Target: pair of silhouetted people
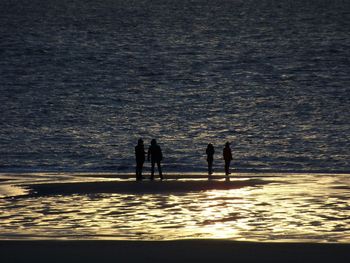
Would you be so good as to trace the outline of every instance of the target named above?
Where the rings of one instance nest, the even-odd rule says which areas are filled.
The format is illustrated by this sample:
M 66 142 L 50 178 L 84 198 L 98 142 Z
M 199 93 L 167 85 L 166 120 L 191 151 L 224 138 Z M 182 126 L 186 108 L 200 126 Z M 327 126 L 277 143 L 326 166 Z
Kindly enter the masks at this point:
M 233 158 L 232 157 L 232 153 L 229 142 L 226 142 L 225 146 L 223 150 L 223 156 L 225 163 L 225 174 L 228 175 L 230 174 L 229 167 L 230 167 L 230 163 Z M 212 175 L 213 171 L 212 168 L 215 150 L 214 151 L 214 146 L 210 143 L 209 143 L 206 150 L 208 166 L 208 172 L 209 176 Z
M 154 172 L 155 164 L 157 164 L 158 169 L 160 178 L 163 179 L 162 171 L 161 166 L 161 162 L 163 158 L 162 151 L 160 147 L 157 143 L 155 139 L 151 139 L 151 144 L 149 147 L 147 155 L 147 160 L 152 162 L 151 163 L 151 175 L 150 179 L 153 180 L 154 178 Z M 139 138 L 137 146 L 135 147 L 136 163 L 136 180 L 141 180 L 143 179 L 142 174 L 143 165 L 145 160 L 145 153 L 143 141 L 144 140 L 140 139 Z

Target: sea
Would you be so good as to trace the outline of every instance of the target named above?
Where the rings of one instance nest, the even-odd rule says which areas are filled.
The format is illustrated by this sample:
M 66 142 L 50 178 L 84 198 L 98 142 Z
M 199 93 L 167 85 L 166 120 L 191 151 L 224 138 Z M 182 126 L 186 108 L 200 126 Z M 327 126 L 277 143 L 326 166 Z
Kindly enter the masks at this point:
M 350 2 L 345 0 L 104 0 L 1 0 L 0 8 L 0 238 L 101 238 L 124 239 L 228 238 L 236 240 L 271 241 L 350 242 L 349 180 L 350 162 Z M 151 139 L 156 139 L 163 151 L 163 174 L 191 174 L 191 180 L 202 180 L 207 170 L 205 150 L 209 142 L 215 146 L 214 175 L 223 174 L 222 148 L 230 141 L 232 150 L 231 176 L 243 180 L 257 179 L 270 182 L 263 186 L 230 190 L 142 195 L 108 194 L 31 197 L 22 184 L 68 181 L 105 180 L 130 180 L 135 168 L 134 148 L 139 138 L 143 138 L 147 150 Z M 146 162 L 144 174 L 148 176 L 150 167 Z

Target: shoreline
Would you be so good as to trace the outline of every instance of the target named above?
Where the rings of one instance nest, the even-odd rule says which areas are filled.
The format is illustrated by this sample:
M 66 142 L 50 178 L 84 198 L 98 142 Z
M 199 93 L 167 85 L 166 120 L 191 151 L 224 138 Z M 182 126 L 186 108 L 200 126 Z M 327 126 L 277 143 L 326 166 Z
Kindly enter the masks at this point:
M 109 170 L 98 170 L 94 171 L 84 170 L 81 171 L 77 170 L 57 170 L 6 170 L 0 171 L 0 175 L 6 176 L 7 175 L 19 175 L 17 176 L 26 175 L 64 175 L 85 176 L 89 175 L 96 176 L 112 176 L 131 177 L 135 177 L 135 171 L 125 171 L 125 172 Z M 346 171 L 342 170 L 332 170 L 328 171 L 324 170 L 274 170 L 246 169 L 235 169 L 233 166 L 231 169 L 231 176 L 238 175 L 277 175 L 300 175 L 310 174 L 331 175 L 350 175 L 350 170 Z M 208 176 L 207 170 L 197 171 L 179 171 L 169 170 L 171 171 L 164 170 L 163 173 L 164 176 Z M 213 176 L 226 176 L 223 170 L 218 172 L 214 172 Z M 150 172 L 146 167 L 142 173 L 147 176 L 150 175 Z M 157 171 L 156 169 L 155 175 L 157 175 Z
M 246 242 L 223 240 L 216 240 L 200 239 L 195 240 L 155 241 L 145 241 L 77 240 L 69 241 L 47 240 L 13 241 L 0 240 L 0 251 L 1 257 L 4 262 L 121 262 L 199 262 L 203 263 L 210 262 L 290 262 L 350 262 L 350 244 L 320 243 L 268 243 Z
M 235 189 L 243 187 L 252 186 L 267 185 L 271 183 L 283 183 L 285 179 L 292 179 L 301 176 L 340 176 L 347 177 L 349 174 L 317 173 L 310 174 L 304 173 L 277 173 L 261 172 L 257 173 L 247 172 L 243 173 L 235 172 L 228 176 L 221 174 L 215 174 L 209 177 L 206 173 L 171 173 L 165 174 L 165 178 L 162 182 L 156 175 L 154 181 L 149 180 L 149 175 L 145 173 L 145 179 L 141 181 L 136 181 L 134 173 L 108 173 L 104 172 L 98 173 L 75 173 L 57 172 L 55 173 L 34 173 L 18 174 L 0 173 L 0 188 L 0 198 L 5 198 L 64 194 L 115 193 L 136 193 L 136 194 L 165 192 L 181 192 L 211 190 L 222 190 Z M 340 186 L 339 189 L 348 189 L 348 187 Z M 190 181 L 191 185 L 187 185 Z

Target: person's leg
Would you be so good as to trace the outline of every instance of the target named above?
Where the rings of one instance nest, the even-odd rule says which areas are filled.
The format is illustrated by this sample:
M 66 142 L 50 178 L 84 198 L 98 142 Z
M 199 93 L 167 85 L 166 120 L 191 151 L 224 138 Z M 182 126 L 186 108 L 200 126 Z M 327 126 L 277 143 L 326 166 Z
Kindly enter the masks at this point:
M 213 161 L 212 160 L 208 160 L 208 174 L 211 175 L 212 175 L 212 167 Z
M 142 174 L 142 173 L 144 162 L 140 162 L 139 172 L 140 180 L 142 180 L 143 179 Z
M 153 180 L 154 178 L 154 170 L 155 162 L 153 161 L 151 161 L 151 178 L 149 179 Z
M 225 159 L 225 174 L 228 175 L 229 173 L 229 161 L 226 161 Z
M 140 180 L 140 175 L 139 164 L 137 161 L 136 166 L 136 180 Z
M 161 162 L 159 161 L 158 160 L 157 165 L 158 169 L 160 178 L 163 179 L 162 171 L 161 166 Z
M 138 162 L 137 165 L 137 180 L 142 180 L 142 174 L 143 162 Z
M 225 171 L 226 175 L 229 175 L 230 173 L 229 169 L 230 165 L 230 160 L 226 161 L 225 162 Z

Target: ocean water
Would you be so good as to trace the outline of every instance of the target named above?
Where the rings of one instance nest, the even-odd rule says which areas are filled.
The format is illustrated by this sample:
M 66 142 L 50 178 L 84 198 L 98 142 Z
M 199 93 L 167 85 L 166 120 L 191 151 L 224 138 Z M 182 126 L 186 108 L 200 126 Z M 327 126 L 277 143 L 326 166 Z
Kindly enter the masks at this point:
M 134 168 L 134 147 L 139 137 L 144 138 L 146 144 L 155 137 L 164 151 L 164 172 L 200 172 L 206 170 L 205 151 L 207 143 L 212 142 L 216 149 L 214 171 L 222 171 L 222 149 L 225 141 L 232 141 L 233 167 L 240 171 L 309 171 L 346 172 L 350 170 L 350 5 L 349 1 L 234 0 L 68 0 L 51 0 L 15 1 L 1 0 L 0 8 L 0 171 L 30 172 L 35 171 L 95 171 L 132 172 Z
M 34 184 L 45 184 L 53 182 L 117 182 L 133 180 L 124 175 L 112 174 L 95 174 L 56 173 L 26 174 L 1 174 L 0 182 L 0 240 L 29 240 L 48 239 L 71 240 L 79 239 L 110 240 L 164 240 L 187 239 L 223 239 L 239 241 L 272 242 L 346 243 L 350 243 L 350 174 L 286 174 L 254 173 L 232 174 L 230 179 L 232 183 L 247 182 L 244 187 L 228 189 L 210 189 L 199 191 L 190 191 L 187 186 L 185 191 L 163 191 L 124 193 L 116 191 L 112 193 L 97 193 L 73 194 L 29 195 L 23 185 Z M 206 179 L 197 174 L 183 174 L 186 179 L 172 178 L 157 184 L 170 184 L 175 181 L 183 181 L 190 186 Z M 143 184 L 146 189 L 157 182 L 130 182 L 137 185 Z M 78 186 L 69 183 L 67 187 L 80 190 Z M 261 182 L 256 185 L 249 182 Z

